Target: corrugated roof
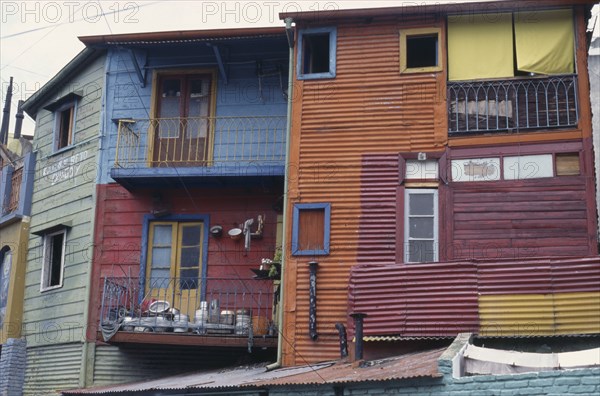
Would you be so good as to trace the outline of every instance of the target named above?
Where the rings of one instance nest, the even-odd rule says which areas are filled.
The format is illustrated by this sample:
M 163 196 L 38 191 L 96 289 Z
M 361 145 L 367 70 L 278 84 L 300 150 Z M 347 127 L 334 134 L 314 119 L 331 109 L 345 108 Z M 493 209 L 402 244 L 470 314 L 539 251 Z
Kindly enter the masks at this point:
M 326 362 L 312 365 L 286 368 L 270 371 L 266 371 L 264 364 L 174 376 L 150 381 L 146 381 L 129 384 L 63 391 L 63 395 L 85 395 L 90 394 L 97 395 L 120 394 L 130 392 L 143 392 L 177 390 L 213 390 L 225 392 L 229 389 L 261 389 L 280 386 L 338 384 L 397 380 L 422 377 L 436 378 L 441 376 L 437 368 L 437 361 L 446 348 L 442 348 L 408 354 L 380 360 L 364 362 L 356 368 L 353 363 L 339 362 Z
M 280 19 L 291 18 L 295 21 L 317 22 L 322 23 L 323 21 L 356 18 L 365 18 L 397 15 L 418 14 L 428 14 L 433 15 L 441 13 L 451 13 L 449 14 L 480 12 L 498 12 L 515 9 L 523 9 L 523 4 L 522 0 L 486 0 L 474 2 L 466 1 L 443 0 L 445 1 L 417 2 L 406 2 L 396 6 L 391 7 L 352 9 L 334 9 L 319 11 L 302 11 L 286 12 L 278 14 Z M 536 1 L 535 7 L 563 7 L 566 5 L 564 0 L 546 0 L 542 1 Z M 571 3 L 574 4 L 580 4 L 593 5 L 598 0 L 578 0 Z
M 285 31 L 284 27 L 262 27 L 260 28 L 246 28 L 222 29 L 171 31 L 138 33 L 88 36 L 82 36 L 78 39 L 87 46 L 102 45 L 138 45 L 161 44 L 186 43 L 209 41 L 253 38 L 274 37 L 284 35 Z
M 435 378 L 443 376 L 438 372 L 437 361 L 446 348 L 441 348 L 427 351 L 417 352 L 385 359 L 365 362 L 358 367 L 351 363 L 340 363 L 317 370 L 260 382 L 253 384 L 260 387 L 302 385 L 312 385 L 372 382 L 398 380 L 424 377 Z

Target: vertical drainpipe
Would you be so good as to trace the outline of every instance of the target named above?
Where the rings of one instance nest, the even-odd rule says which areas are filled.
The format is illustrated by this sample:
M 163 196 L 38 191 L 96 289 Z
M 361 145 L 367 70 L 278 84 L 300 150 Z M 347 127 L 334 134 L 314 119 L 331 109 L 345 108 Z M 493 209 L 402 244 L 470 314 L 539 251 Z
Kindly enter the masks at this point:
M 283 230 L 282 245 L 281 274 L 281 280 L 279 288 L 280 300 L 279 304 L 278 317 L 279 330 L 278 338 L 277 361 L 274 363 L 266 366 L 266 370 L 273 370 L 282 366 L 283 331 L 282 329 L 284 316 L 283 313 L 285 292 L 284 287 L 286 265 L 285 260 L 287 248 L 287 229 L 288 195 L 289 167 L 290 138 L 291 136 L 291 119 L 293 95 L 294 52 L 294 37 L 292 28 L 293 18 L 285 18 L 286 28 L 286 34 L 288 38 L 289 50 L 287 105 L 286 136 L 285 153 L 285 159 L 283 207 Z
M 310 337 L 313 341 L 317 340 L 318 336 L 317 329 L 317 303 L 316 286 L 317 276 L 318 262 L 314 261 L 308 262 L 309 268 L 309 333 Z
M 349 315 L 354 319 L 355 329 L 355 354 L 354 359 L 355 361 L 363 359 L 363 321 L 367 314 L 358 312 L 356 312 Z
M 341 323 L 336 323 L 334 327 L 338 330 L 340 342 L 340 358 L 342 359 L 348 356 L 347 334 L 345 326 Z
M 0 142 L 6 145 L 8 140 L 9 125 L 10 119 L 10 108 L 12 99 L 13 89 L 13 77 L 10 77 L 10 80 L 5 99 L 5 102 L 3 110 L 3 114 L 1 123 L 0 128 Z

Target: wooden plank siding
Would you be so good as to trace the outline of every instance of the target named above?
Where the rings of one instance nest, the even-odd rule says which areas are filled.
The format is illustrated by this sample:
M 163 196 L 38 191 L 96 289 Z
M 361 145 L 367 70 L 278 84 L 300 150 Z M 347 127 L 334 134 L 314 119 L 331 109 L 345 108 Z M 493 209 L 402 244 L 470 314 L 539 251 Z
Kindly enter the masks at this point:
M 276 243 L 277 213 L 273 208 L 282 193 L 277 189 L 211 189 L 190 188 L 184 189 L 161 190 L 162 199 L 172 210 L 172 215 L 209 214 L 209 224 L 205 224 L 205 233 L 214 225 L 222 225 L 224 235 L 218 238 L 209 237 L 208 251 L 207 277 L 224 278 L 228 277 L 250 279 L 255 275 L 250 268 L 258 269 L 262 258 L 273 258 Z M 95 245 L 96 251 L 93 268 L 92 301 L 90 325 L 87 335 L 89 341 L 95 340 L 99 313 L 101 306 L 102 281 L 105 276 L 121 277 L 138 276 L 140 272 L 142 249 L 148 246 L 142 246 L 143 224 L 144 216 L 150 214 L 156 208 L 152 196 L 159 190 L 138 190 L 133 193 L 116 184 L 97 185 L 97 195 Z M 227 231 L 240 225 L 247 219 L 256 218 L 258 214 L 266 216 L 262 239 L 252 239 L 249 253 L 245 254 L 243 240 L 233 241 L 227 235 Z
M 58 90 L 52 100 L 58 99 L 72 92 L 81 91 L 83 95 L 76 106 L 76 118 L 72 145 L 54 154 L 53 145 L 54 113 L 41 109 L 37 115 L 34 147 L 38 153 L 32 201 L 31 230 L 27 260 L 27 271 L 25 280 L 24 315 L 24 334 L 27 340 L 28 348 L 40 346 L 77 342 L 83 342 L 84 337 L 87 288 L 92 254 L 92 233 L 93 201 L 96 172 L 97 137 L 99 133 L 102 91 L 104 76 L 104 57 L 98 57 Z M 67 232 L 63 287 L 40 293 L 40 284 L 43 261 L 43 238 L 32 232 L 39 232 L 63 222 L 70 222 L 71 227 Z
M 347 283 L 350 269 L 357 261 L 361 215 L 361 165 L 363 153 L 419 151 L 442 151 L 447 140 L 446 108 L 444 98 L 446 76 L 444 72 L 399 75 L 399 31 L 401 27 L 439 26 L 445 31 L 443 21 L 426 21 L 404 17 L 378 19 L 372 23 L 355 20 L 337 24 L 337 75 L 335 79 L 295 81 L 295 100 L 293 104 L 290 162 L 289 209 L 293 203 L 331 202 L 331 226 L 330 255 L 313 257 L 287 257 L 285 280 L 283 361 L 285 365 L 302 364 L 336 358 L 339 353 L 338 338 L 334 323 L 347 321 Z M 318 328 L 318 341 L 310 340 L 308 328 L 308 261 L 319 260 L 317 282 Z M 287 227 L 289 241 L 291 228 Z

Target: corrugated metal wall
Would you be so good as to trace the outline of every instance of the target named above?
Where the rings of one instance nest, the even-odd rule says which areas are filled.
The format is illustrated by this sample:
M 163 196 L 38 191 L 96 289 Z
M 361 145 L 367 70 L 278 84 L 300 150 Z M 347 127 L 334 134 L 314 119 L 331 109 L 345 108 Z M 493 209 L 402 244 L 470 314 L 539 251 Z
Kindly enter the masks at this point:
M 77 388 L 79 384 L 79 376 L 81 365 L 83 343 L 70 343 L 57 345 L 29 348 L 27 350 L 27 365 L 25 377 L 24 395 L 36 396 L 54 394 L 56 390 L 60 390 Z
M 140 345 L 132 344 L 119 346 L 103 345 L 97 345 L 95 353 L 94 380 L 94 386 L 133 382 L 148 379 L 155 379 L 186 372 L 192 372 L 210 368 L 223 367 L 239 364 L 255 362 L 272 362 L 275 357 L 272 351 L 266 352 L 255 348 L 251 354 L 241 352 L 237 349 L 215 348 L 166 345 Z
M 450 237 L 452 258 L 457 259 L 485 258 L 559 256 L 585 256 L 591 254 L 587 223 L 588 215 L 586 195 L 586 176 L 573 176 L 523 181 L 488 183 L 452 183 L 451 189 L 453 205 L 449 217 L 453 222 L 453 233 Z
M 368 314 L 365 324 L 365 335 L 440 336 L 453 336 L 461 332 L 474 332 L 491 336 L 523 336 L 569 334 L 578 333 L 587 334 L 600 332 L 600 256 L 585 258 L 557 258 L 440 263 L 412 265 L 395 264 L 387 265 L 359 265 L 352 269 L 350 285 L 350 300 L 349 311 L 360 311 Z
M 327 257 L 288 258 L 286 270 L 287 281 L 285 290 L 287 295 L 284 352 L 284 363 L 290 365 L 336 358 L 339 353 L 337 334 L 334 324 L 347 321 L 347 284 L 350 267 L 356 263 L 361 213 L 361 165 L 363 153 L 441 150 L 447 138 L 444 96 L 445 88 L 445 73 L 427 73 L 404 75 L 399 74 L 399 25 L 421 25 L 419 21 L 405 15 L 374 22 L 350 21 L 337 25 L 337 75 L 335 79 L 295 82 L 296 96 L 301 99 L 294 102 L 290 161 L 293 170 L 300 169 L 300 176 L 292 175 L 290 188 L 290 203 L 331 202 L 331 254 Z M 320 263 L 318 274 L 318 340 L 313 342 L 308 335 L 308 269 L 307 262 L 316 258 Z M 430 26 L 436 25 L 430 18 Z

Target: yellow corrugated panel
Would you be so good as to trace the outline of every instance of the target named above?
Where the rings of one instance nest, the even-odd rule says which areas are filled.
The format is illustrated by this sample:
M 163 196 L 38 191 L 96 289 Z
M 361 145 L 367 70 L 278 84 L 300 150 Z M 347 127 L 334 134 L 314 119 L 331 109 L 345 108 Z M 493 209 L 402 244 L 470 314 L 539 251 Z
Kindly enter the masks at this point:
M 582 292 L 580 293 L 533 294 L 485 295 L 479 297 L 480 334 L 487 336 L 527 336 L 600 333 L 600 292 Z
M 554 334 L 553 299 L 551 294 L 516 294 L 514 295 L 483 295 L 479 297 L 480 334 L 487 336 L 529 336 Z
M 581 292 L 579 293 L 565 293 L 555 294 L 554 298 L 555 300 L 556 334 L 571 334 L 600 333 L 600 292 Z

